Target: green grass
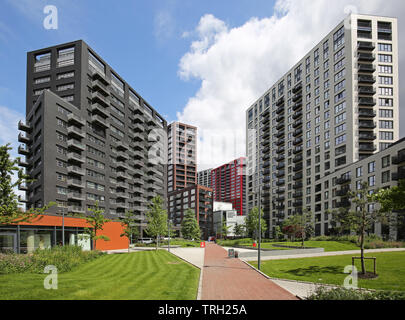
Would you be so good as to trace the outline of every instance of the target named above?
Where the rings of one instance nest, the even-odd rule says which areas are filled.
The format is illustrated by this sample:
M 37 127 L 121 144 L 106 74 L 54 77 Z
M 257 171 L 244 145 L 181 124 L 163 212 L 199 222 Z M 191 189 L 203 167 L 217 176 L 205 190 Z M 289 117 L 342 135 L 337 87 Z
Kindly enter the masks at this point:
M 354 250 L 358 250 L 359 248 L 357 245 L 351 242 L 347 241 L 314 241 L 308 240 L 310 241 L 305 241 L 304 244 L 306 248 L 324 248 L 325 252 L 340 251 Z M 289 246 L 294 246 L 301 247 L 301 242 L 279 242 L 278 244 Z
M 359 256 L 359 254 L 354 255 L 347 255 L 324 257 L 279 260 L 263 261 L 261 270 L 270 277 L 327 284 L 343 285 L 345 279 L 348 275 L 343 272 L 345 266 L 352 264 L 351 256 Z M 358 282 L 359 287 L 380 290 L 388 290 L 405 291 L 405 252 L 388 252 L 382 253 L 366 254 L 366 257 L 377 257 L 377 274 L 379 275 L 377 279 L 371 279 L 367 280 L 359 279 Z M 366 267 L 367 271 L 373 271 L 373 264 L 372 260 L 366 260 Z M 356 260 L 356 268 L 360 271 L 360 261 Z M 251 264 L 257 267 L 257 261 Z
M 310 248 L 324 248 L 326 252 L 337 251 L 356 250 L 360 248 L 355 244 L 349 241 L 309 241 L 305 241 L 305 247 Z M 235 245 L 248 247 L 253 248 L 253 240 L 248 238 L 244 239 L 230 240 L 219 240 L 218 243 L 223 246 L 235 246 Z M 294 246 L 301 247 L 301 242 L 274 242 L 263 240 L 266 241 L 261 243 L 261 247 L 265 249 L 280 250 L 288 250 L 288 248 L 282 248 L 273 246 L 274 244 L 278 244 L 288 246 Z
M 0 275 L 0 300 L 18 300 L 22 299 L 51 300 L 55 299 L 68 300 L 96 300 L 100 299 L 111 300 L 192 300 L 196 299 L 200 270 L 192 266 L 163 250 L 140 252 L 128 254 L 119 254 L 107 255 L 85 264 L 69 272 L 58 274 L 58 290 L 44 290 L 43 282 L 47 274 L 18 274 Z
M 170 245 L 173 246 L 179 246 L 183 248 L 192 247 L 200 247 L 200 243 L 204 240 L 199 241 L 195 241 L 180 239 L 171 239 L 170 241 Z M 136 245 L 135 243 L 135 247 L 156 247 L 156 243 L 148 244 L 137 243 Z M 160 247 L 169 245 L 168 244 L 168 241 L 164 240 L 162 240 L 160 244 Z

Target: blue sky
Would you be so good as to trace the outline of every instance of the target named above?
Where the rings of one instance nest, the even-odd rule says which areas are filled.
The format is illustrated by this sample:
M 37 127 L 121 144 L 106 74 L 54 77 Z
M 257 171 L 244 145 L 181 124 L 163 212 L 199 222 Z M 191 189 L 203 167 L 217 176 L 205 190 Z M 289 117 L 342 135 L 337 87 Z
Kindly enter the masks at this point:
M 0 21 L 0 93 L 0 104 L 23 114 L 25 109 L 26 52 L 40 48 L 80 39 L 84 40 L 94 49 L 129 83 L 151 104 L 171 121 L 176 119 L 176 113 L 182 110 L 190 97 L 194 95 L 201 84 L 198 80 L 183 81 L 178 75 L 179 61 L 189 48 L 193 37 L 183 37 L 183 33 L 193 31 L 203 15 L 212 14 L 232 27 L 241 25 L 252 17 L 272 16 L 274 3 L 268 0 L 253 0 L 189 1 L 183 0 L 119 1 L 93 0 L 77 1 L 1 0 Z M 43 21 L 46 16 L 42 9 L 49 4 L 58 7 L 58 30 L 46 30 L 43 26 Z

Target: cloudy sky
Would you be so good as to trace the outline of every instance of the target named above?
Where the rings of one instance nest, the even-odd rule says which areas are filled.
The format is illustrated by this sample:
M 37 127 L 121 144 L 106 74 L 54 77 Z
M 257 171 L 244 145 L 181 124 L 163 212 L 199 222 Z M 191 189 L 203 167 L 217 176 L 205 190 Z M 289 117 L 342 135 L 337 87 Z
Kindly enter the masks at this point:
M 45 0 L 0 0 L 0 99 L 0 145 L 10 141 L 16 146 L 16 124 L 25 112 L 25 84 L 26 52 L 32 50 L 82 38 L 92 47 L 153 106 L 170 122 L 178 120 L 197 126 L 199 130 L 199 140 L 198 157 L 199 169 L 216 166 L 245 154 L 245 110 L 315 45 L 351 11 L 367 14 L 394 16 L 399 19 L 400 40 L 405 23 L 405 3 L 400 0 L 254 0 L 188 1 L 184 0 L 120 1 L 52 1 L 58 9 L 58 30 L 47 30 L 43 27 Z M 400 68 L 401 84 L 405 81 L 402 70 L 405 63 L 403 56 L 405 42 L 400 42 Z M 404 125 L 400 135 L 405 136 Z M 403 111 L 400 116 L 405 119 Z M 403 102 L 405 97 L 401 91 Z

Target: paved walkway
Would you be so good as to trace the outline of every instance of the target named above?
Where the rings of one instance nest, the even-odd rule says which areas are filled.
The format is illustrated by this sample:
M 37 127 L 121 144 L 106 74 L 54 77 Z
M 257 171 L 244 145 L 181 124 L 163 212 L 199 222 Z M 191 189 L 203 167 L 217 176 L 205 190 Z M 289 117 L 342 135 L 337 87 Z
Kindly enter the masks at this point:
M 203 272 L 202 291 L 201 300 L 298 300 L 295 296 L 262 275 L 238 259 L 231 259 L 227 257 L 227 251 L 216 244 L 208 243 L 205 252 L 205 256 Z

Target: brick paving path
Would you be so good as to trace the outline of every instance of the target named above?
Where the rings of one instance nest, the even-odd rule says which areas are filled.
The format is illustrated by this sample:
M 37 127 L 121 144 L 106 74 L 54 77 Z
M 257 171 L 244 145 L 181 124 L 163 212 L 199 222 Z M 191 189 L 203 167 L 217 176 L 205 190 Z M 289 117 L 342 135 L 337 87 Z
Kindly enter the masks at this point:
M 227 251 L 221 247 L 215 244 L 207 243 L 205 254 L 203 272 L 202 295 L 202 300 L 298 300 L 295 296 L 266 278 L 238 259 L 229 259 L 227 255 Z

